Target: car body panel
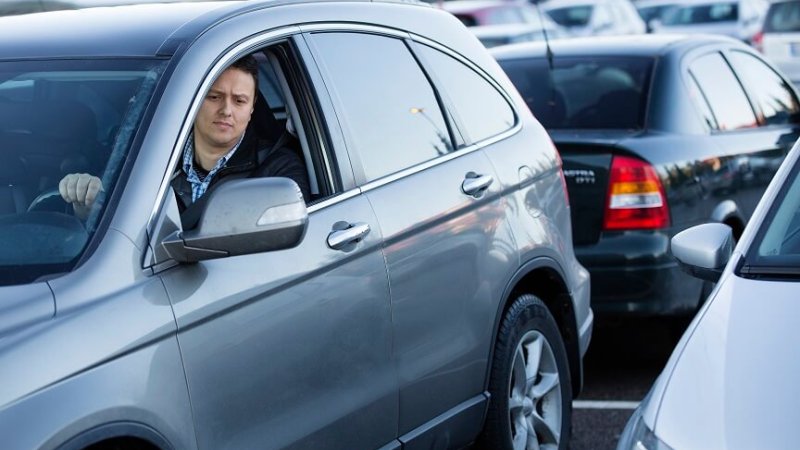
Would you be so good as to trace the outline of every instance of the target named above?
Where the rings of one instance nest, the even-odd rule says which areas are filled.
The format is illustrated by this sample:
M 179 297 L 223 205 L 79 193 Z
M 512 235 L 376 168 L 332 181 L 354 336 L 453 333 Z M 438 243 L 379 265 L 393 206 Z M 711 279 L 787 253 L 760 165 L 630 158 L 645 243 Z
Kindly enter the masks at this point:
M 485 320 L 491 313 L 491 298 L 497 298 L 498 282 L 509 277 L 518 260 L 515 252 L 511 252 L 513 239 L 503 216 L 502 200 L 498 199 L 499 186 L 494 183 L 481 198 L 476 199 L 462 192 L 461 186 L 468 172 L 494 176 L 493 169 L 484 155 L 478 151 L 366 192 L 385 236 L 385 254 L 392 299 L 392 319 L 395 338 L 394 354 L 400 383 L 400 434 L 405 433 L 457 405 L 463 399 L 482 394 L 485 368 L 490 349 L 491 323 Z M 438 392 L 437 401 L 431 401 L 429 392 Z M 477 257 L 487 251 L 493 258 Z M 419 310 L 428 310 L 425 317 L 420 317 Z M 423 205 L 418 202 L 423 196 L 427 199 Z
M 3 364 L 0 375 L 4 381 L 0 393 L 0 429 L 7 438 L 3 446 L 10 449 L 52 448 L 82 431 L 107 423 L 110 417 L 125 416 L 159 430 L 173 445 L 194 447 L 194 433 L 182 366 L 174 334 L 175 320 L 163 286 L 157 279 L 144 277 L 139 269 L 124 271 L 110 261 L 136 262 L 137 251 L 129 239 L 111 230 L 91 260 L 74 272 L 49 282 L 59 306 L 58 314 L 49 320 L 3 336 L 0 340 L 0 358 L 17 360 L 17 364 Z
M 190 390 L 200 446 L 240 448 L 259 441 L 272 448 L 380 447 L 396 437 L 397 406 L 397 384 L 392 361 L 391 319 L 387 277 L 380 246 L 381 232 L 365 198 L 357 196 L 311 214 L 310 226 L 302 243 L 294 249 L 206 262 L 170 269 L 162 275 L 175 310 L 178 332 Z M 358 247 L 349 252 L 329 249 L 326 242 L 332 226 L 339 221 L 369 223 L 371 231 Z M 350 436 L 351 442 L 342 442 L 341 436 Z M 338 405 L 334 408 L 317 407 L 325 404 Z M 334 433 L 341 438 L 333 441 L 329 436 Z M 227 382 L 232 375 L 238 382 Z

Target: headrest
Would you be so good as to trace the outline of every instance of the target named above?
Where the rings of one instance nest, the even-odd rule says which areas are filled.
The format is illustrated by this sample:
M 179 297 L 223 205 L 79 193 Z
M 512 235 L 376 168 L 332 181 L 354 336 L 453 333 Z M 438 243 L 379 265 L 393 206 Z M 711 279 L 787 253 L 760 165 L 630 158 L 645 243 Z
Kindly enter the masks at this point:
M 97 140 L 97 125 L 93 111 L 84 104 L 73 100 L 42 101 L 26 102 L 22 101 L 0 100 L 0 131 L 64 140 L 93 141 Z

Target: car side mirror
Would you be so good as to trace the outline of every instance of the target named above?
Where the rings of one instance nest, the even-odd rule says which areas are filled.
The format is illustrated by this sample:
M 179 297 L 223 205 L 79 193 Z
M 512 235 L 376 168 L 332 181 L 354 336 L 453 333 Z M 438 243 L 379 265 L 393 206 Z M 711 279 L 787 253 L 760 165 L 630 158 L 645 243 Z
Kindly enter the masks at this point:
M 678 261 L 682 269 L 691 275 L 704 280 L 715 282 L 719 279 L 732 254 L 734 244 L 732 231 L 729 226 L 721 223 L 708 223 L 695 226 L 676 234 L 671 240 L 671 252 Z
M 287 178 L 274 177 L 233 180 L 222 184 L 210 193 L 197 227 L 188 231 L 175 231 L 162 240 L 162 246 L 170 257 L 179 262 L 191 263 L 203 260 L 286 249 L 296 246 L 301 242 L 307 227 L 308 215 L 301 191 L 295 182 Z

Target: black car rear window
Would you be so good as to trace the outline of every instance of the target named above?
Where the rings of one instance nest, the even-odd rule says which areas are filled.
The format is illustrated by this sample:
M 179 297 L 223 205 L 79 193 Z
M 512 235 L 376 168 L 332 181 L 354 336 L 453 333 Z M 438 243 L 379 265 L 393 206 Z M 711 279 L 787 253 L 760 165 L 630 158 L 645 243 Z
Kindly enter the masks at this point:
M 583 26 L 588 24 L 593 11 L 593 5 L 582 5 L 580 6 L 576 6 L 550 9 L 546 11 L 554 21 L 561 25 L 566 27 Z
M 687 6 L 679 7 L 671 10 L 664 15 L 663 22 L 666 25 L 685 25 L 706 23 L 729 22 L 738 20 L 738 4 L 731 2 L 721 2 L 719 3 Z
M 795 32 L 800 31 L 800 2 L 781 2 L 771 4 L 763 28 L 763 32 Z
M 654 59 L 649 57 L 556 57 L 552 60 L 554 68 L 551 72 L 546 58 L 532 58 L 501 60 L 500 63 L 538 120 L 548 129 L 643 129 L 649 83 Z

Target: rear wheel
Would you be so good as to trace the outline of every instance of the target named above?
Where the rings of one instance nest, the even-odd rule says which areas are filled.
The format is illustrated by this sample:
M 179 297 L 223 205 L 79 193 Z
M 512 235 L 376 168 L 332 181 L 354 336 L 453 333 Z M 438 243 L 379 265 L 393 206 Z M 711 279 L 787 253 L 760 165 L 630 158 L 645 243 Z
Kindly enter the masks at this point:
M 535 295 L 525 294 L 516 299 L 506 313 L 501 324 L 496 344 L 489 388 L 491 397 L 486 424 L 481 440 L 484 448 L 502 450 L 567 449 L 571 427 L 571 413 L 572 391 L 565 347 L 554 319 L 545 304 Z

